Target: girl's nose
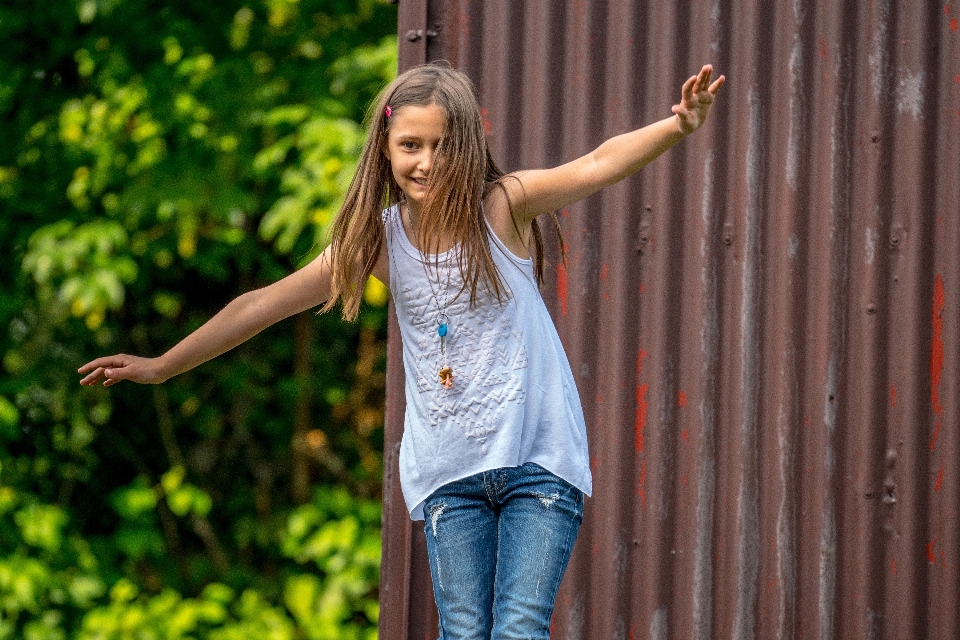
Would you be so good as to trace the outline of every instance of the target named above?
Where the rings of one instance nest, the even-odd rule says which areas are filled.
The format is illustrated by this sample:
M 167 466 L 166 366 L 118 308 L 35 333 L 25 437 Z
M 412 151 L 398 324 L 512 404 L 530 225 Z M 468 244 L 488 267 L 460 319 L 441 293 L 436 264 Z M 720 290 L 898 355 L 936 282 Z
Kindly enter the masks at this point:
M 418 169 L 424 173 L 428 173 L 432 167 L 434 154 L 432 150 L 425 150 L 421 156 L 418 165 Z

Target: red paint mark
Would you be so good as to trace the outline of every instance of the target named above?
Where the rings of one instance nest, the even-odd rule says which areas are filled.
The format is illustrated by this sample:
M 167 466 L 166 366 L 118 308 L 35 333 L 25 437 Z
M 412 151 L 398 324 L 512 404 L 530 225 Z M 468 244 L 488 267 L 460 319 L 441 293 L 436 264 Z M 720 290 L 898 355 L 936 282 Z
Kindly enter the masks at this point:
M 953 17 L 950 21 L 950 29 L 955 32 L 958 30 L 958 19 Z
M 960 75 L 956 75 L 958 76 L 955 76 L 955 82 L 960 83 Z
M 895 560 L 891 559 L 890 564 L 891 575 L 896 575 L 896 569 Z
M 480 112 L 482 119 L 483 124 L 484 134 L 489 135 L 492 130 L 492 125 L 488 118 L 489 112 L 487 108 L 481 108 Z
M 685 429 L 681 431 L 681 438 L 684 442 L 689 440 L 689 430 Z
M 590 465 L 592 471 L 596 471 L 597 467 L 597 459 L 594 455 L 594 457 L 591 457 L 591 461 Z
M 609 269 L 607 264 L 603 264 L 601 269 L 600 278 L 601 281 L 606 281 L 606 280 L 608 276 Z
M 943 409 L 939 396 L 939 389 L 944 359 L 943 326 L 942 313 L 945 306 L 945 298 L 942 274 L 938 273 L 935 280 L 932 320 L 933 328 L 930 363 L 931 389 L 931 397 L 935 419 L 934 431 L 929 442 L 930 451 L 934 451 L 939 434 Z
M 890 384 L 890 406 L 895 408 L 896 404 L 896 390 L 893 384 Z
M 684 487 L 685 486 L 688 484 L 688 478 L 685 474 L 681 476 L 681 483 Z
M 828 52 L 827 45 L 825 39 L 820 38 L 818 42 L 818 55 L 822 58 L 826 58 Z
M 604 292 L 602 296 L 603 299 L 605 300 L 609 300 L 610 296 L 608 292 Z
M 567 315 L 568 300 L 567 295 L 567 291 L 568 285 L 566 267 L 561 263 L 557 265 L 557 296 L 560 302 L 561 310 L 561 316 L 564 317 Z
M 637 452 L 643 452 L 644 448 L 644 432 L 646 424 L 647 412 L 647 403 L 646 396 L 649 385 L 645 383 L 640 385 L 639 381 L 642 374 L 643 361 L 648 355 L 646 351 L 641 348 L 638 353 L 637 364 L 637 378 L 638 382 L 635 394 L 636 398 L 635 429 L 635 448 Z
M 642 281 L 639 286 L 639 293 L 643 295 L 646 291 L 645 285 Z M 958 76 L 958 81 L 960 81 L 960 76 Z
M 942 488 L 943 479 L 944 471 L 942 467 L 938 471 L 935 486 L 935 492 L 939 492 Z
M 678 393 L 678 404 L 681 408 L 685 408 L 687 404 L 687 396 L 684 391 L 680 390 Z
M 646 394 L 648 390 L 648 384 L 637 385 L 636 394 L 636 400 L 637 404 L 635 420 L 635 448 L 637 452 L 643 452 L 644 448 L 644 433 L 646 420 L 647 408 Z
M 645 484 L 646 476 L 646 460 L 642 460 L 641 465 L 639 483 L 637 489 L 637 493 L 640 497 L 642 510 L 645 510 L 646 506 Z
M 928 561 L 932 564 L 936 564 L 936 559 L 934 551 L 934 546 L 937 539 L 933 539 L 927 544 L 926 551 Z

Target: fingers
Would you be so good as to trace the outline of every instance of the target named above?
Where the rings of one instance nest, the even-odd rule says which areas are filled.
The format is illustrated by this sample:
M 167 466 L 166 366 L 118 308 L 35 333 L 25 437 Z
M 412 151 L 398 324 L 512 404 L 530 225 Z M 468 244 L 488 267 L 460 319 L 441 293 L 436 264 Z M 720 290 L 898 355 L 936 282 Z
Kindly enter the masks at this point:
M 105 369 L 101 367 L 95 370 L 84 378 L 80 380 L 80 384 L 84 386 L 93 386 L 99 384 L 102 380 L 105 386 L 109 386 L 119 381 L 119 370 L 115 369 Z
M 706 90 L 710 84 L 710 80 L 712 73 L 712 65 L 707 64 L 703 66 L 696 78 L 696 85 L 693 92 L 697 93 Z
M 110 386 L 123 379 L 123 369 L 128 363 L 125 355 L 118 355 L 98 358 L 82 366 L 78 369 L 78 373 L 82 374 L 87 373 L 85 377 L 80 380 L 80 384 L 86 386 L 93 386 L 104 380 L 104 386 Z
M 682 86 L 681 94 L 683 102 L 692 100 L 695 93 L 694 88 L 699 76 L 692 76 L 686 80 Z
M 117 354 L 117 355 L 98 358 L 89 362 L 78 369 L 78 373 L 83 374 L 98 368 L 103 368 L 117 366 L 124 366 L 126 363 L 126 357 L 122 354 Z
M 79 385 L 88 386 L 96 384 L 97 380 L 102 376 L 102 369 L 98 369 L 83 378 L 79 381 Z M 81 370 L 80 373 L 84 373 Z
M 687 79 L 682 86 L 682 101 L 687 104 L 692 104 L 709 97 L 700 95 L 708 92 L 710 97 L 714 96 L 725 81 L 725 76 L 721 76 L 711 83 L 713 70 L 712 64 L 705 64 L 698 73 L 698 74 Z
M 84 386 L 92 386 L 98 383 L 102 379 L 104 378 L 104 371 L 102 368 L 98 368 L 91 373 L 80 380 L 80 384 Z
M 721 75 L 713 84 L 709 86 L 708 90 L 711 94 L 716 95 L 716 94 L 725 81 L 725 76 Z

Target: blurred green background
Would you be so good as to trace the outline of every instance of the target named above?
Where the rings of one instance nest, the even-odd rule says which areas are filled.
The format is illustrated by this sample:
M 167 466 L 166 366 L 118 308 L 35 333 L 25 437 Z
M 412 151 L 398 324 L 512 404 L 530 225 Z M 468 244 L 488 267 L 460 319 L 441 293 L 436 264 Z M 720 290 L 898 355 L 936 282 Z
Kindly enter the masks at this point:
M 278 279 L 317 255 L 357 160 L 366 104 L 396 70 L 396 7 L 381 0 L 9 0 L 0 4 L 0 383 L 0 639 L 349 639 L 376 637 L 386 319 L 384 287 L 371 283 L 359 322 L 345 325 L 336 314 L 305 313 L 280 323 L 236 350 L 160 386 L 79 387 L 76 367 L 95 357 L 120 352 L 157 356 L 239 294 Z

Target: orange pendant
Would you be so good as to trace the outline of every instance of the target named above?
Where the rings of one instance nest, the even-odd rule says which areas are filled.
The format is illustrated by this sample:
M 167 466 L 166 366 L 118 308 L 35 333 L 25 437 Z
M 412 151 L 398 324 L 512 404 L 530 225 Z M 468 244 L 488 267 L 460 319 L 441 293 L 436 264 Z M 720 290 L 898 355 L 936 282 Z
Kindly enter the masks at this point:
M 448 388 L 452 388 L 454 378 L 453 376 L 452 367 L 447 366 L 440 369 L 439 374 L 439 381 L 444 387 Z

